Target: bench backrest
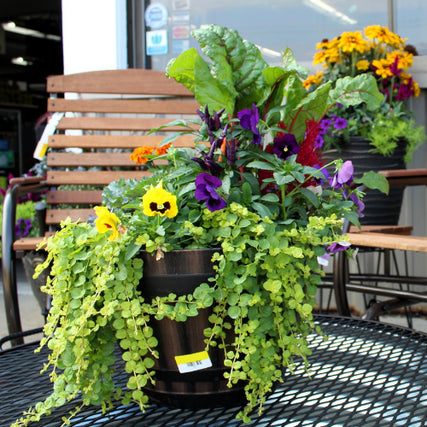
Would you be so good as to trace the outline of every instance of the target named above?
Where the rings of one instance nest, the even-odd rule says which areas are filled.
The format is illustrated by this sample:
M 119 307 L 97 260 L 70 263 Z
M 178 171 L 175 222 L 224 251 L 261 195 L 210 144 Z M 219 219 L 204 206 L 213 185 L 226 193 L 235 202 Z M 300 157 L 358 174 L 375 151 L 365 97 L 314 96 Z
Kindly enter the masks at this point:
M 150 130 L 178 118 L 188 118 L 196 115 L 196 110 L 199 106 L 194 99 L 193 94 L 180 84 L 166 77 L 164 72 L 138 69 L 99 71 L 48 77 L 47 82 L 47 91 L 50 95 L 48 102 L 48 112 L 53 113 L 64 113 L 56 128 L 56 133 L 49 137 L 47 160 L 47 183 L 50 189 L 47 194 L 47 203 L 46 222 L 52 229 L 69 216 L 73 220 L 87 220 L 93 211 L 90 206 L 102 203 L 102 188 L 118 178 L 139 178 L 147 173 L 130 160 L 130 154 L 134 148 L 142 146 L 157 146 L 166 133 L 147 135 Z M 192 137 L 181 137 L 173 142 L 174 146 L 193 146 Z M 178 129 L 169 128 L 166 132 Z

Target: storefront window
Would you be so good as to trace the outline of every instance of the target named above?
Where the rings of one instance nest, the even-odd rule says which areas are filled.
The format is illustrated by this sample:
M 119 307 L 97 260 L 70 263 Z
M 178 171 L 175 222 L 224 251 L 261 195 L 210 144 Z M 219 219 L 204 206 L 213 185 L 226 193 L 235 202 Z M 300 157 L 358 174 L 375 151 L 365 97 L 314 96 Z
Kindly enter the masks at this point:
M 396 23 L 396 32 L 403 37 L 408 39 L 408 43 L 414 45 L 420 55 L 427 55 L 427 28 L 426 24 L 427 16 L 427 2 L 424 0 L 396 0 L 396 7 L 395 19 Z
M 287 47 L 292 49 L 298 62 L 310 68 L 317 43 L 325 38 L 332 38 L 345 31 L 363 30 L 365 26 L 374 24 L 387 25 L 387 8 L 390 2 L 386 0 L 235 0 L 166 0 L 154 1 L 132 0 L 135 18 L 134 66 L 164 70 L 169 60 L 177 56 L 184 50 L 190 47 L 197 47 L 197 43 L 191 36 L 191 31 L 203 24 L 216 24 L 235 29 L 245 38 L 261 47 L 266 60 L 272 65 L 281 64 L 281 52 Z M 421 3 L 421 1 L 408 3 Z

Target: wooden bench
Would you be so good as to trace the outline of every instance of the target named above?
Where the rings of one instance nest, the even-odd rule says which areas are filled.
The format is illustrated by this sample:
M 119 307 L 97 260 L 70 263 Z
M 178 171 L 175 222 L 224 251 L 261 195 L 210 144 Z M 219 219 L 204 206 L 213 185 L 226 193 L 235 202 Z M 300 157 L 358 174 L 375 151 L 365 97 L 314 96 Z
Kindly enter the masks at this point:
M 48 233 L 54 232 L 62 221 L 69 217 L 73 220 L 86 221 L 93 212 L 92 206 L 102 204 L 102 188 L 119 178 L 139 178 L 149 173 L 130 160 L 130 154 L 136 147 L 145 146 L 155 147 L 165 138 L 165 133 L 147 135 L 148 131 L 179 118 L 197 117 L 196 109 L 200 107 L 194 99 L 193 94 L 176 81 L 167 78 L 163 72 L 138 69 L 99 71 L 48 77 L 46 90 L 49 94 L 47 110 L 53 114 L 63 114 L 56 127 L 56 132 L 49 137 L 47 159 L 48 170 L 46 177 L 14 178 L 4 201 L 2 239 L 2 272 L 8 329 L 11 334 L 21 331 L 16 281 L 16 259 L 19 252 L 33 250 L 42 242 L 44 237 L 15 239 L 16 202 L 20 194 L 45 190 L 47 207 L 44 218 Z M 175 147 L 194 146 L 192 137 L 183 136 L 173 142 Z M 168 128 L 165 132 L 174 131 L 178 128 Z
M 427 285 L 427 277 L 403 276 L 391 275 L 387 265 L 383 274 L 372 274 L 364 272 L 356 274 L 350 274 L 347 256 L 341 253 L 335 255 L 334 266 L 334 285 L 336 301 L 339 314 L 346 316 L 352 315 L 346 294 L 350 291 L 384 296 L 392 299 L 373 304 L 363 317 L 367 319 L 372 319 L 383 313 L 393 309 L 407 306 L 417 303 L 427 303 L 427 292 L 418 292 L 387 287 L 383 283 Z M 377 226 L 364 226 L 361 231 L 354 227 L 350 227 L 346 235 L 353 246 L 361 248 L 369 248 L 388 252 L 395 250 L 427 253 L 427 237 L 410 235 L 413 227 L 407 226 Z M 427 186 L 427 169 L 409 169 L 407 170 L 392 170 L 380 172 L 388 179 L 390 186 L 416 186 L 420 185 Z M 373 286 L 364 282 L 376 282 Z M 381 281 L 381 286 L 377 285 Z

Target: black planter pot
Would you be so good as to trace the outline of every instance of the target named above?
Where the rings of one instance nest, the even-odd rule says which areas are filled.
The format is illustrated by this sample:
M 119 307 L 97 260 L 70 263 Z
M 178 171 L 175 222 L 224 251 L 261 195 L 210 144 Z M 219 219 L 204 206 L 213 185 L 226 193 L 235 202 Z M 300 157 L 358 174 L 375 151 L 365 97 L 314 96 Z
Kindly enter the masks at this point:
M 176 322 L 165 318 L 161 320 L 153 320 L 150 324 L 158 341 L 159 358 L 154 368 L 156 381 L 155 385 L 148 384 L 144 390 L 151 400 L 163 405 L 191 409 L 241 405 L 245 402 L 244 383 L 239 383 L 231 388 L 226 387 L 227 382 L 223 376 L 226 369 L 223 363 L 223 350 L 210 347 L 209 356 L 213 367 L 186 373 L 180 373 L 175 360 L 175 356 L 187 355 L 205 351 L 204 334 L 204 329 L 211 326 L 208 319 L 212 311 L 208 309 L 200 310 L 198 317 L 190 317 L 184 322 Z M 144 262 L 144 274 L 140 285 L 140 289 L 144 298 L 149 299 L 159 296 L 166 296 L 173 292 L 177 296 L 192 293 L 194 289 L 214 274 L 211 262 L 212 254 L 219 249 L 199 249 L 195 250 L 182 250 L 167 252 L 162 260 L 158 261 L 150 254 L 142 252 L 141 256 Z
M 370 153 L 371 147 L 368 140 L 362 137 L 351 137 L 349 142 L 343 145 L 342 150 L 332 150 L 326 151 L 324 156 L 327 162 L 339 158 L 352 161 L 355 169 L 355 176 L 361 176 L 366 172 L 372 170 L 376 172 L 380 170 L 397 169 L 405 169 L 404 157 L 405 153 L 405 144 L 403 140 L 399 143 L 392 156 L 386 157 L 379 154 Z M 364 214 L 360 221 L 362 225 L 397 225 L 399 220 L 403 197 L 403 187 L 390 188 L 390 193 L 386 195 L 377 190 L 368 190 L 364 198 L 365 207 Z

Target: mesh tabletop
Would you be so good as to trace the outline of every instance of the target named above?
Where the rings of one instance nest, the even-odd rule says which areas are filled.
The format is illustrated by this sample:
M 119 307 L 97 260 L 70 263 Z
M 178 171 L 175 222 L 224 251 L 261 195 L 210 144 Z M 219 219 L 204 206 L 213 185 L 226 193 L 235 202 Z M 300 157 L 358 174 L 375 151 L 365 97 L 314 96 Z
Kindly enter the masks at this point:
M 364 426 L 427 426 L 427 336 L 405 329 L 372 322 L 325 316 L 320 316 L 316 318 L 328 340 L 314 334 L 308 337 L 313 354 L 309 357 L 310 373 L 305 372 L 303 363 L 298 364 L 295 375 L 286 375 L 285 379 L 266 400 L 264 413 L 260 416 L 253 415 L 250 426 Z M 47 374 L 38 374 L 48 353 L 32 354 L 36 345 L 26 345 L 0 353 L 0 426 L 8 426 L 30 406 L 48 396 L 52 387 Z M 104 416 L 98 407 L 85 407 L 71 422 L 72 426 L 130 426 L 147 427 L 199 426 L 214 427 L 243 425 L 234 418 L 240 407 L 192 410 L 173 409 L 152 405 L 145 413 L 141 413 L 136 405 L 121 406 L 118 402 L 112 410 Z M 75 407 L 75 401 L 54 411 L 33 426 L 60 426 L 62 417 Z M 116 378 L 117 382 L 126 382 L 121 372 L 119 360 Z

